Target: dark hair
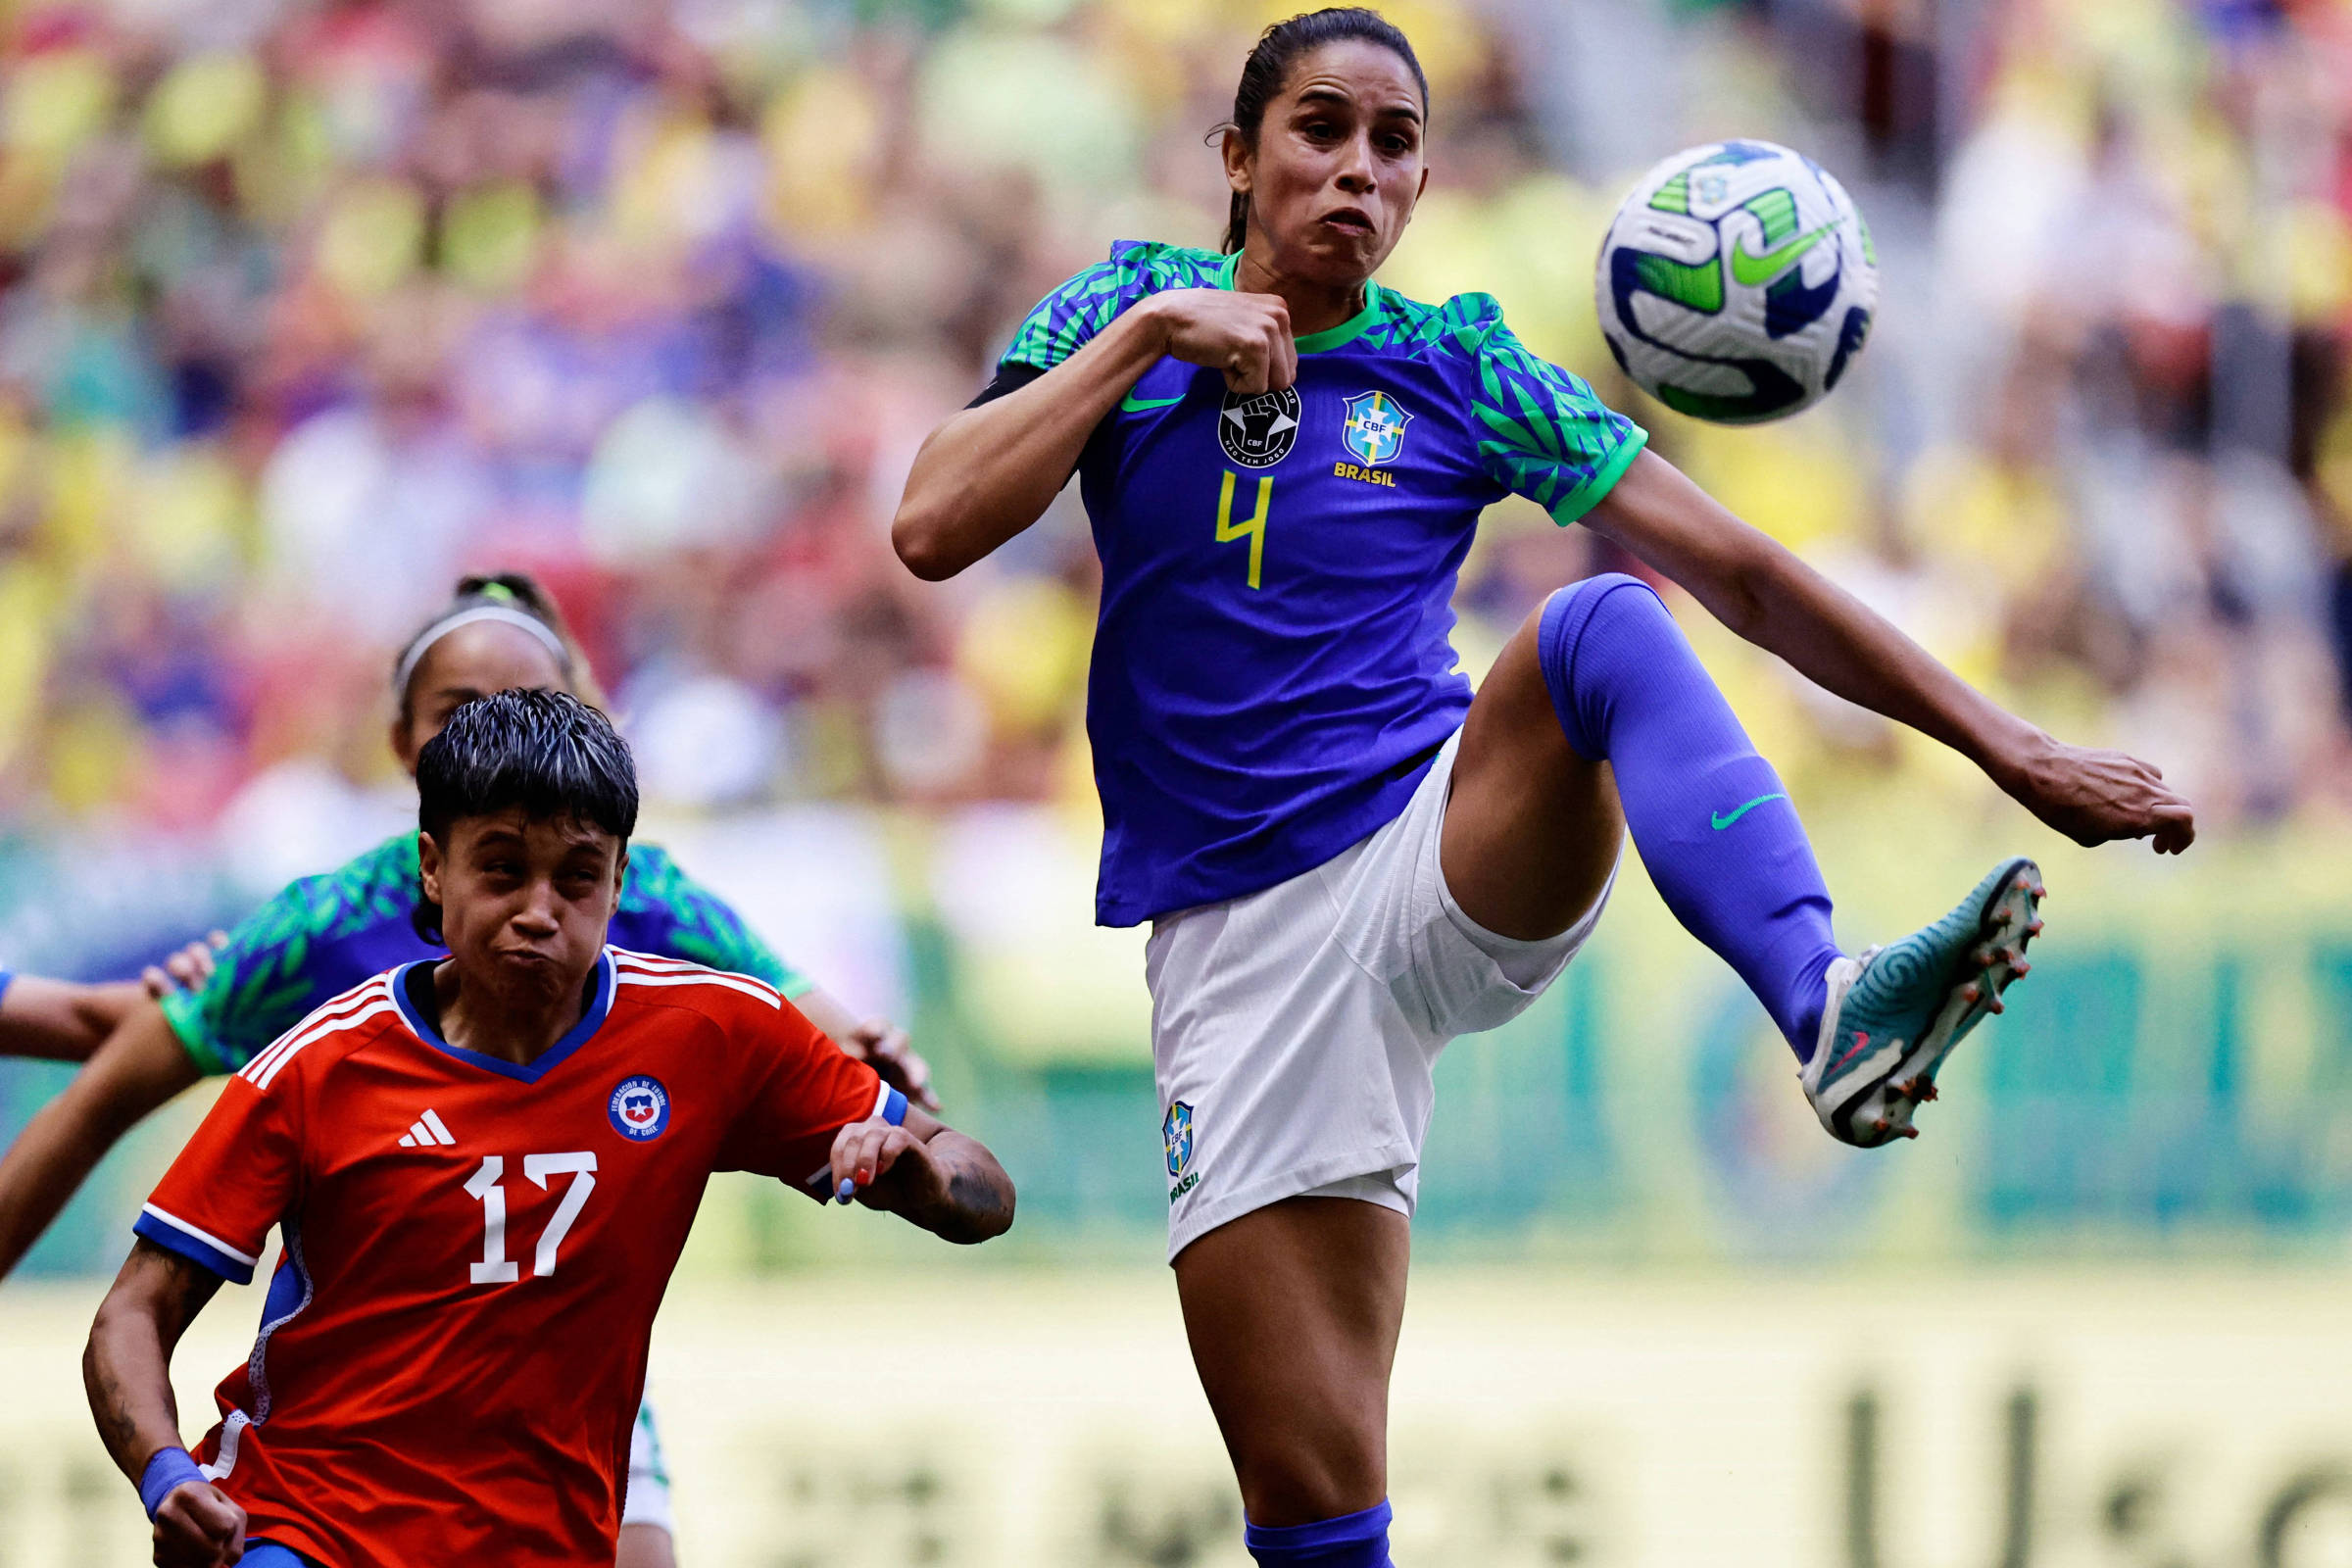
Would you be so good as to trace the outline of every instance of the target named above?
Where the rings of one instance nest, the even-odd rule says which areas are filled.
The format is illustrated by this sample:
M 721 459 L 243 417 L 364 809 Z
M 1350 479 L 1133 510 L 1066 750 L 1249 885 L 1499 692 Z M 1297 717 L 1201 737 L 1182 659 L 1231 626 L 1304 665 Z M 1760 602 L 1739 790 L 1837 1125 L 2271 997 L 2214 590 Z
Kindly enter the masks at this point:
M 601 711 L 567 693 L 514 688 L 465 703 L 418 755 L 419 827 L 446 850 L 452 825 L 459 820 L 518 808 L 534 819 L 569 818 L 600 828 L 626 844 L 636 825 L 639 796 L 631 750 Z M 427 941 L 440 941 L 441 909 L 420 896 L 412 923 Z
M 560 662 L 566 686 L 588 704 L 601 709 L 608 705 L 577 640 L 552 595 L 530 574 L 519 571 L 467 574 L 459 580 L 451 601 L 424 622 L 402 647 L 394 661 L 395 699 L 401 719 L 408 719 L 415 672 L 410 663 L 419 643 L 451 617 L 469 610 L 500 607 L 527 615 L 549 630 L 564 651 Z
M 1246 61 L 1236 92 L 1230 124 L 1253 150 L 1265 111 L 1287 82 L 1298 59 L 1329 43 L 1357 40 L 1375 44 L 1396 54 L 1411 71 L 1426 108 L 1429 98 L 1428 79 L 1406 35 L 1375 10 L 1361 7 L 1334 7 L 1295 16 L 1266 27 Z M 1222 251 L 1233 254 L 1245 248 L 1250 198 L 1237 190 L 1232 194 Z

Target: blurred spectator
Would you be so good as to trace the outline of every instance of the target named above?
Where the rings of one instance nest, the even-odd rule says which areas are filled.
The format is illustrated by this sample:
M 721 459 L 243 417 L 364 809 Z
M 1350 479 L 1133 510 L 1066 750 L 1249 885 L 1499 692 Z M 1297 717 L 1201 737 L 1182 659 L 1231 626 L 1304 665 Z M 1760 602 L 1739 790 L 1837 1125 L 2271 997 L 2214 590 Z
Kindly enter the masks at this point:
M 195 829 L 239 799 L 313 800 L 321 767 L 376 778 L 380 671 L 397 637 L 469 565 L 529 564 L 563 590 L 644 752 L 650 793 L 691 808 L 816 796 L 923 804 L 1084 796 L 1082 701 L 1096 576 L 1085 521 L 1072 503 L 956 585 L 917 586 L 890 557 L 886 522 L 915 441 L 970 393 L 1026 307 L 1120 234 L 1209 242 L 1224 202 L 1208 130 L 1254 27 L 1290 7 L 1240 0 L 949 0 L 543 4 L 145 0 L 16 9 L 0 49 L 0 782 L 18 815 L 102 813 Z M 1529 343 L 1594 379 L 1734 507 L 1830 567 L 1967 673 L 2069 731 L 2123 740 L 2180 769 L 2214 821 L 2352 804 L 2352 440 L 2344 348 L 2352 308 L 2352 9 L 2319 0 L 2262 5 L 2022 0 L 1962 30 L 1908 7 L 1677 5 L 1636 25 L 1594 8 L 1413 0 L 1388 9 L 1422 41 L 1436 90 L 1432 190 L 1388 278 L 1411 294 L 1494 291 Z M 1693 426 L 1639 400 L 1612 372 L 1592 326 L 1589 260 L 1626 170 L 1551 103 L 1590 64 L 1564 64 L 1563 18 L 1623 33 L 1631 95 L 1691 106 L 1681 140 L 1743 130 L 1798 142 L 1849 167 L 1886 253 L 1891 307 L 1852 390 L 1788 426 L 1734 432 Z M 1616 560 L 1506 506 L 1470 562 L 1457 642 L 1474 672 L 1550 586 Z M 1903 763 L 1887 732 L 1743 652 L 1707 645 L 1788 766 Z

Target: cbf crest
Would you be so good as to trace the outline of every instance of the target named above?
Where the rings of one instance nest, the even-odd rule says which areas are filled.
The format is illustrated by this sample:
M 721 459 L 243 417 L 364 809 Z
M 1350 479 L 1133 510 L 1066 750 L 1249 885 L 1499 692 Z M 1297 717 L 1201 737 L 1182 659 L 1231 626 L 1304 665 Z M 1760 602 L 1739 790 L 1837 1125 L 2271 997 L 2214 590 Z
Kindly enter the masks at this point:
M 1168 1175 L 1176 1179 L 1169 1192 L 1170 1205 L 1200 1184 L 1201 1174 L 1197 1170 L 1188 1169 L 1194 1153 L 1194 1107 L 1181 1100 L 1170 1104 L 1163 1122 L 1163 1136 Z
M 1345 400 L 1344 444 L 1348 452 L 1367 466 L 1380 466 L 1394 462 L 1401 452 L 1405 430 L 1413 416 L 1384 392 L 1370 391 Z
M 1170 1177 L 1180 1177 L 1190 1163 L 1194 1147 L 1194 1110 L 1189 1103 L 1179 1101 L 1170 1103 L 1163 1123 L 1163 1134 L 1167 1170 Z
M 632 1142 L 647 1142 L 657 1137 L 666 1128 L 671 1103 L 665 1090 L 659 1080 L 647 1075 L 634 1075 L 623 1080 L 614 1088 L 609 1102 L 609 1119 L 616 1132 Z

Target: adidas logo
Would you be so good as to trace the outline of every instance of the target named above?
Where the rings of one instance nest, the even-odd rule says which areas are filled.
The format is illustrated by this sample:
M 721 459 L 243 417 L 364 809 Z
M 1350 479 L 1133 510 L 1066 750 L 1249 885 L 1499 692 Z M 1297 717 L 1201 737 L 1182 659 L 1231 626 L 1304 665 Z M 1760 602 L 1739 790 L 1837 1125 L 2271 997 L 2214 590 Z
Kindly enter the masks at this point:
M 428 1107 L 399 1142 L 401 1148 L 427 1148 L 453 1146 L 457 1141 L 434 1111 Z

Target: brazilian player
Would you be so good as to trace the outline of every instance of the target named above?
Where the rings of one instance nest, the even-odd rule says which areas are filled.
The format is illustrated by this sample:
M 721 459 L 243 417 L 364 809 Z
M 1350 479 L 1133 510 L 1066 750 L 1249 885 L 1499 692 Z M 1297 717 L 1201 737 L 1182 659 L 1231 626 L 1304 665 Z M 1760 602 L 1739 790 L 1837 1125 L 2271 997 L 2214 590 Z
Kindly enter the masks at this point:
M 1845 955 L 1797 812 L 1651 589 L 1615 573 L 1562 587 L 1520 627 L 1474 697 L 1448 647 L 1453 583 L 1483 507 L 1515 492 L 1618 543 L 1743 635 L 1829 689 L 1959 749 L 2044 822 L 2083 844 L 2143 836 L 2176 853 L 2193 838 L 2193 812 L 2140 760 L 2062 744 L 1975 692 L 1877 615 L 1644 450 L 1645 433 L 1517 341 L 1489 295 L 1418 304 L 1374 281 L 1426 186 L 1427 84 L 1407 39 L 1372 11 L 1343 7 L 1268 28 L 1245 66 L 1221 148 L 1233 202 L 1222 253 L 1128 242 L 1053 293 L 1021 326 L 981 397 L 927 438 L 893 525 L 901 559 L 923 579 L 952 577 L 1033 523 L 1075 469 L 1104 571 L 1088 717 L 1104 823 L 1098 913 L 1105 924 L 1152 923 L 1147 958 L 1171 1199 L 1170 1252 L 1197 1367 L 1238 1471 L 1251 1552 L 1271 1566 L 1386 1564 L 1385 1414 L 1435 1056 L 1451 1037 L 1501 1023 L 1555 979 L 1598 918 L 1628 826 L 1668 907 L 1751 987 L 1794 1050 L 1804 1091 L 1832 1135 L 1867 1147 L 1906 1135 L 1943 1056 L 2022 972 L 2041 885 L 2030 859 L 2006 860 L 1943 919 L 1890 946 Z
M 80 1074 L 33 1118 L 0 1162 L 0 1274 L 14 1265 L 112 1144 L 138 1120 L 202 1076 L 236 1071 L 321 1003 L 380 970 L 435 952 L 414 925 L 418 884 L 417 844 L 412 833 L 397 836 L 335 871 L 296 882 L 236 928 L 210 983 L 135 1007 Z M 392 748 L 409 769 L 457 706 L 487 693 L 517 687 L 557 689 L 595 697 L 593 675 L 553 600 L 529 576 L 512 573 L 463 579 L 451 604 L 414 636 L 395 662 Z M 929 1108 L 928 1069 L 901 1032 L 882 1020 L 860 1020 L 775 956 L 728 906 L 688 877 L 658 846 L 637 845 L 614 918 L 614 940 L 637 951 L 748 974 L 779 990 L 824 1031 Z M 666 1568 L 673 1560 L 668 1484 L 649 1407 L 640 1426 L 619 1568 Z
M 477 1563 L 545 1568 L 613 1561 L 652 1323 L 711 1173 L 742 1169 L 785 1180 L 820 1201 L 857 1199 L 959 1244 L 989 1240 L 1012 1222 L 1013 1189 L 989 1151 L 916 1109 L 761 980 L 613 946 L 638 795 L 628 749 L 600 712 L 568 694 L 523 688 L 462 707 L 418 756 L 421 924 L 445 936 L 449 956 L 401 964 L 331 1001 L 237 1071 L 135 1222 L 138 1241 L 92 1326 L 84 1372 L 99 1432 L 155 1521 L 155 1562 L 168 1568 Z M 220 1419 L 194 1455 L 182 1447 L 168 1369 L 175 1343 L 223 1279 L 247 1281 L 272 1226 L 284 1237 L 253 1352 L 219 1387 Z

